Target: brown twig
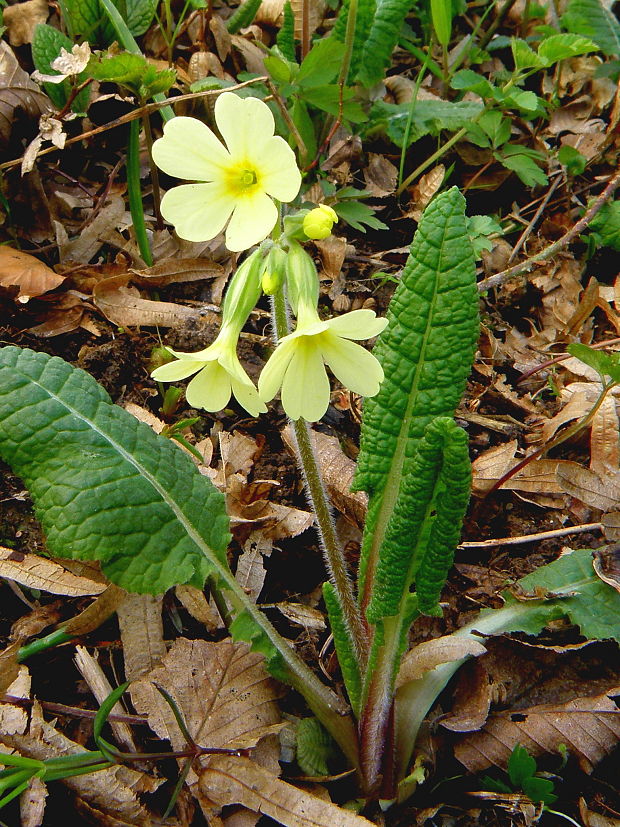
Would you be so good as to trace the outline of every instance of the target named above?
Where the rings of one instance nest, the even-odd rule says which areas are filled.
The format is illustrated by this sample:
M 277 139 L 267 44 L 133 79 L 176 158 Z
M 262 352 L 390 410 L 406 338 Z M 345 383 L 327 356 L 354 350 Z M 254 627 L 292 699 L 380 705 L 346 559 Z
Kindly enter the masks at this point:
M 85 140 L 106 131 L 128 123 L 138 118 L 149 115 L 169 105 L 210 96 L 216 96 L 226 91 L 234 91 L 260 82 L 264 82 L 268 80 L 267 76 L 261 76 L 225 89 L 210 90 L 167 98 L 161 101 L 152 102 L 136 109 L 104 125 L 67 139 L 65 147 L 80 141 Z M 21 166 L 24 156 L 0 164 L 0 170 Z M 38 152 L 36 158 L 40 157 L 59 150 L 59 147 L 52 146 Z
M 576 237 L 587 228 L 589 224 L 613 194 L 620 184 L 620 170 L 618 170 L 609 181 L 603 192 L 597 196 L 582 218 L 559 239 L 546 247 L 541 251 L 527 260 L 487 278 L 478 283 L 478 291 L 482 292 L 499 286 L 515 277 L 529 272 L 536 266 L 546 261 L 556 253 L 563 249 Z
M 569 527 L 513 537 L 490 539 L 479 541 L 467 541 L 459 544 L 458 549 L 478 548 L 482 548 L 506 545 L 515 545 L 541 541 L 547 539 L 560 537 L 592 531 L 602 531 L 604 526 L 600 523 L 589 523 Z

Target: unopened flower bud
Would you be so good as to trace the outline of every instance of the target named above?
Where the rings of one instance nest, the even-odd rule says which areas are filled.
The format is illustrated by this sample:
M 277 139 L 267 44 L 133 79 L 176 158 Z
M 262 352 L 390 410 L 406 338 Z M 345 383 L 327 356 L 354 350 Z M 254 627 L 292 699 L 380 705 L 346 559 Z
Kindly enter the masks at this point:
M 264 267 L 261 278 L 261 283 L 263 291 L 266 295 L 274 295 L 284 282 L 286 273 L 286 254 L 280 247 L 274 246 L 269 252 L 265 260 Z
M 321 204 L 306 215 L 303 221 L 303 229 L 307 237 L 314 240 L 320 240 L 325 238 L 330 235 L 334 224 L 338 221 L 338 217 L 335 211 L 329 205 Z

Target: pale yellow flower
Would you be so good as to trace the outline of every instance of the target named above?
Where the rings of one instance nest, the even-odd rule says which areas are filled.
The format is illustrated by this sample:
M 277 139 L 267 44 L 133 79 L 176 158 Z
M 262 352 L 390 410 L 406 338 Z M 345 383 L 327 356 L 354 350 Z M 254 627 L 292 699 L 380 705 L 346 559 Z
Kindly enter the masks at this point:
M 173 382 L 186 378 L 191 375 L 197 374 L 189 383 L 186 390 L 186 399 L 191 407 L 200 408 L 213 412 L 221 410 L 227 406 L 232 394 L 251 416 L 255 417 L 267 410 L 265 404 L 260 400 L 256 388 L 242 367 L 236 354 L 237 332 L 223 326 L 216 340 L 204 350 L 193 353 L 180 352 L 167 348 L 178 360 L 164 365 L 154 370 L 151 375 L 156 381 Z
M 268 105 L 254 97 L 242 98 L 228 91 L 217 98 L 214 111 L 216 124 L 225 142 L 225 147 L 208 126 L 196 119 L 182 116 L 171 119 L 164 125 L 164 136 L 153 143 L 153 160 L 168 175 L 203 183 L 186 184 L 171 188 L 163 197 L 161 207 L 162 216 L 174 225 L 179 236 L 190 241 L 205 241 L 215 237 L 226 227 L 226 246 L 232 251 L 242 251 L 258 243 L 268 236 L 278 219 L 278 210 L 272 199 L 288 202 L 294 199 L 300 189 L 301 177 L 293 152 L 284 139 L 274 135 L 274 119 Z
M 372 338 L 386 327 L 387 319 L 377 318 L 372 310 L 360 309 L 326 321 L 321 321 L 315 311 L 306 306 L 300 314 L 296 331 L 282 338 L 261 374 L 258 387 L 260 398 L 266 402 L 272 399 L 281 387 L 282 404 L 287 415 L 294 420 L 301 418 L 316 422 L 324 416 L 329 403 L 330 387 L 324 364 L 328 366 L 344 386 L 363 396 L 373 396 L 378 392 L 383 376 L 381 365 L 372 354 L 351 340 Z
M 304 216 L 303 223 L 303 230 L 309 239 L 318 240 L 324 239 L 331 234 L 333 225 L 338 222 L 338 216 L 334 209 L 327 205 L 321 204 Z

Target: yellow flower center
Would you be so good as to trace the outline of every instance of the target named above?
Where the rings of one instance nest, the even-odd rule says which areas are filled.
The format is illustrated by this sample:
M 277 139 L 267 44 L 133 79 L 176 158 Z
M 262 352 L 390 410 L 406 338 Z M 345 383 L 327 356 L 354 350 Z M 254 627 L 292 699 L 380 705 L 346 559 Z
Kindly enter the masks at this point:
M 252 193 L 258 185 L 259 181 L 259 176 L 257 172 L 251 165 L 246 162 L 235 164 L 235 165 L 228 169 L 226 176 L 226 183 L 230 193 L 237 198 Z

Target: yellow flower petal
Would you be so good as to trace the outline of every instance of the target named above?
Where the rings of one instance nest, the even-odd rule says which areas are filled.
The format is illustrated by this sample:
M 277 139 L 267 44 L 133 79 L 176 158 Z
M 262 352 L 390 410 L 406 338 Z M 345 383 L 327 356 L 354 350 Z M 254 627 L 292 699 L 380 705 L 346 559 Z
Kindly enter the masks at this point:
M 216 101 L 214 111 L 216 123 L 230 153 L 235 159 L 253 158 L 260 149 L 274 134 L 275 125 L 273 116 L 268 106 L 262 101 L 254 97 L 242 98 L 231 92 L 219 95 Z
M 232 392 L 239 403 L 251 416 L 256 417 L 260 414 L 267 412 L 267 407 L 259 397 L 257 390 L 252 384 L 248 385 L 239 381 L 233 377 L 231 377 Z
M 153 159 L 157 166 L 169 175 L 188 180 L 209 181 L 217 179 L 221 174 L 221 169 L 231 163 L 229 154 L 211 130 L 203 123 L 195 118 L 179 116 L 172 119 L 165 124 L 163 137 L 155 141 L 152 148 Z
M 172 382 L 181 380 L 195 373 L 205 366 L 206 362 L 191 360 L 181 360 L 168 363 L 157 368 L 151 373 L 151 377 L 159 382 Z
M 349 312 L 329 320 L 328 324 L 331 331 L 338 336 L 344 337 L 348 339 L 367 339 L 372 338 L 380 333 L 387 326 L 387 319 L 383 318 L 377 318 L 373 310 L 367 309 L 361 309 Z
M 185 240 L 197 242 L 214 238 L 222 231 L 236 204 L 236 200 L 225 192 L 219 182 L 214 183 L 188 184 L 172 188 L 164 196 L 161 203 L 161 211 L 164 218 L 175 226 L 177 234 Z
M 265 193 L 258 191 L 256 193 L 246 195 L 235 202 L 233 214 L 226 230 L 226 245 L 228 249 L 234 252 L 245 250 L 266 238 L 273 228 L 278 218 L 278 211 L 273 202 Z
M 186 390 L 186 400 L 191 407 L 202 408 L 211 412 L 222 410 L 229 402 L 232 390 L 229 375 L 218 362 L 211 362 L 204 368 L 189 383 Z
M 268 194 L 283 202 L 291 202 L 297 195 L 301 185 L 301 175 L 297 167 L 294 153 L 282 137 L 276 136 L 269 141 L 256 159 L 256 166 L 261 170 L 261 185 Z
M 296 341 L 295 354 L 286 371 L 283 382 L 281 397 L 283 407 L 288 416 L 294 420 L 302 417 L 308 421 L 318 421 L 324 416 L 329 403 L 330 387 L 323 363 L 320 351 L 316 346 L 316 341 L 300 339 Z
M 261 372 L 258 384 L 259 396 L 264 401 L 270 401 L 276 394 L 282 385 L 285 373 L 295 353 L 295 341 L 290 341 L 286 342 L 283 338 L 278 345 Z
M 350 390 L 363 396 L 371 397 L 378 393 L 380 384 L 384 377 L 383 369 L 377 359 L 360 345 L 346 339 L 323 333 L 320 340 L 321 353 L 324 360 L 339 381 Z

